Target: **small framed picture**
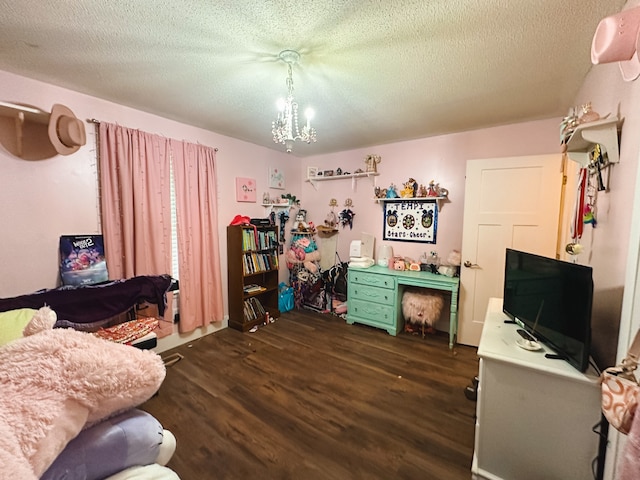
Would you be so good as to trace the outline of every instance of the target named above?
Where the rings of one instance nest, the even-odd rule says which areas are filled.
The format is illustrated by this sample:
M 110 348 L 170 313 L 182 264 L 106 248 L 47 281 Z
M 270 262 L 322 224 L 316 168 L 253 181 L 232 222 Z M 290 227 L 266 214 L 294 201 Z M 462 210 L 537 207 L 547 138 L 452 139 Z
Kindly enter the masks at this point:
M 269 167 L 269 187 L 276 189 L 286 189 L 285 180 L 285 176 L 283 171 L 279 168 Z
M 255 179 L 240 177 L 236 177 L 236 201 L 241 202 L 256 202 L 256 184 Z
M 307 167 L 307 179 L 315 178 L 316 177 L 318 172 L 318 168 L 316 167 Z

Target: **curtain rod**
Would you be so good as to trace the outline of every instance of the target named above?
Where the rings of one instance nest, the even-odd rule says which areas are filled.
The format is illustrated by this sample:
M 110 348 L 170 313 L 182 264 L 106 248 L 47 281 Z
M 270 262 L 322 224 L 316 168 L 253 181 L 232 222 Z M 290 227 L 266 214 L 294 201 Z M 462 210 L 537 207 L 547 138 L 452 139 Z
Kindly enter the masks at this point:
M 101 122 L 101 121 L 94 118 L 89 118 L 91 119 L 87 119 L 87 122 L 96 124 L 100 124 Z M 214 147 L 214 151 L 217 152 L 218 152 L 218 148 L 216 147 Z

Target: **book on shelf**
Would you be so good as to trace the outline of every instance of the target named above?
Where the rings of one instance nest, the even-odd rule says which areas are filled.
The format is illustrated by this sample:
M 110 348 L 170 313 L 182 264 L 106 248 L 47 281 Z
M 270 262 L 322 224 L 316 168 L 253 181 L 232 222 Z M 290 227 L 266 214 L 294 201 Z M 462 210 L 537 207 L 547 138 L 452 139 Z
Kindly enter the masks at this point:
M 246 300 L 244 300 L 243 304 L 245 321 L 251 321 L 260 318 L 264 317 L 266 315 L 266 311 L 260 301 L 255 296 Z
M 267 253 L 247 252 L 243 254 L 243 266 L 245 275 L 262 272 L 270 270 L 277 269 L 279 264 L 277 254 L 273 253 Z
M 244 286 L 244 288 L 243 289 L 245 293 L 251 293 L 260 292 L 266 290 L 266 288 L 262 286 L 255 284 L 251 284 Z

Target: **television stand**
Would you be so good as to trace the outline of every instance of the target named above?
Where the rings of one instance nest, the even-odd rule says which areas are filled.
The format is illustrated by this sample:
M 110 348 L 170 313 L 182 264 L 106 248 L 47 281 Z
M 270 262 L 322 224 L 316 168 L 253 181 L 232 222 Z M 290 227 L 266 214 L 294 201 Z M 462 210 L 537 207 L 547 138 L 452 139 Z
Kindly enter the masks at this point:
M 540 351 L 528 351 L 518 347 L 515 342 L 520 338 L 517 332 L 518 326 L 504 323 L 506 316 L 502 311 L 502 299 L 492 298 L 489 302 L 478 352 L 480 359 L 475 438 L 472 472 L 472 478 L 477 480 L 544 479 L 582 480 L 592 478 L 592 461 L 596 458 L 603 464 L 603 452 L 599 450 L 599 437 L 591 428 L 601 420 L 601 398 L 598 377 L 595 371 L 580 372 L 566 362 L 545 358 L 545 353 L 556 354 L 543 343 Z

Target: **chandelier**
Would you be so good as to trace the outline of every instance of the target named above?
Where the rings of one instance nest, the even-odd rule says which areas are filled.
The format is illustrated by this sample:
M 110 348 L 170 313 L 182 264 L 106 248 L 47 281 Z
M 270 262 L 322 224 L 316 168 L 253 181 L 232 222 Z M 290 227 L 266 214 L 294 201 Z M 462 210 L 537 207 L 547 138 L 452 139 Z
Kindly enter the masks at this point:
M 273 139 L 275 143 L 279 143 L 284 145 L 287 153 L 291 153 L 295 141 L 300 140 L 307 143 L 316 142 L 316 132 L 310 123 L 314 113 L 312 109 L 305 110 L 306 124 L 300 130 L 298 122 L 298 105 L 295 101 L 293 95 L 292 65 L 296 64 L 299 60 L 300 56 L 298 52 L 291 50 L 283 50 L 277 57 L 288 65 L 287 90 L 287 98 L 279 100 L 278 105 L 279 112 L 276 120 L 272 122 L 272 129 Z

